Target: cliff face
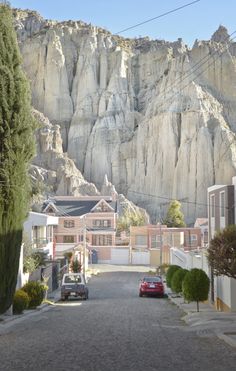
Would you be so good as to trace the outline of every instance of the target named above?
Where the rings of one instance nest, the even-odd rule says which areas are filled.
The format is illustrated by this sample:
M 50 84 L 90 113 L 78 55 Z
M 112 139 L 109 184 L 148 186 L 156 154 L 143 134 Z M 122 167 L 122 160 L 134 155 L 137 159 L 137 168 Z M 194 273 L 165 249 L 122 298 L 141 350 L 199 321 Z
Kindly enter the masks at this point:
M 53 124 L 60 125 L 63 139 L 63 149 L 74 161 L 86 179 L 101 188 L 105 173 L 118 191 L 149 211 L 154 217 L 164 210 L 169 198 L 183 199 L 183 210 L 189 223 L 196 217 L 206 215 L 206 197 L 207 187 L 215 183 L 230 183 L 236 167 L 236 147 L 235 143 L 236 119 L 236 43 L 229 41 L 226 30 L 221 26 L 210 41 L 196 41 L 192 49 L 188 49 L 181 40 L 173 43 L 143 39 L 131 40 L 112 35 L 105 30 L 78 22 L 66 22 L 60 23 L 44 20 L 37 13 L 16 11 L 15 16 L 19 42 L 24 62 L 24 67 L 31 83 L 33 104 L 36 109 L 44 113 Z

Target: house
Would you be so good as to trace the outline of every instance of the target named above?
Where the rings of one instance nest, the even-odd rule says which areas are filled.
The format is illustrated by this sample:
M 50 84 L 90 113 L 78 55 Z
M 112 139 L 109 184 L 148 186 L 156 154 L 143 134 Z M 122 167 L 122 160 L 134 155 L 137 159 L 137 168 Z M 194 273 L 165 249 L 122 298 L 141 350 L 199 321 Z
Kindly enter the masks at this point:
M 134 226 L 130 227 L 131 261 L 134 265 L 137 261 L 141 264 L 149 264 L 153 266 L 159 266 L 163 264 L 170 264 L 170 248 L 174 247 L 188 251 L 198 249 L 201 247 L 201 232 L 200 228 L 168 228 L 164 225 L 159 224 L 157 225 L 149 225 L 136 227 Z
M 201 246 L 203 247 L 207 247 L 208 243 L 208 219 L 206 218 L 197 218 L 194 225 L 195 228 L 200 228 L 201 230 Z
M 235 224 L 235 201 L 236 181 L 236 177 L 233 176 L 232 185 L 215 185 L 208 188 L 208 212 L 209 234 L 209 243 L 217 231 L 222 229 L 231 224 Z M 210 271 L 211 283 L 211 300 L 218 310 L 229 311 L 236 311 L 236 280 L 225 276 L 221 276 L 215 277 Z
M 36 251 L 44 252 L 48 257 L 49 259 L 53 259 L 55 256 L 55 245 L 54 240 L 53 229 L 58 223 L 58 217 L 54 216 L 46 215 L 42 213 L 33 212 L 29 212 L 28 216 L 23 226 L 23 231 L 32 247 Z M 16 287 L 19 288 L 21 287 L 28 281 L 29 275 L 25 275 L 23 271 L 23 256 L 24 244 L 22 244 L 20 256 L 17 283 Z
M 216 231 L 222 229 L 231 224 L 235 224 L 234 200 L 235 185 L 215 185 L 208 188 L 208 211 L 209 233 L 209 241 L 214 237 Z
M 111 259 L 112 249 L 115 243 L 117 212 L 117 201 L 114 197 L 106 196 L 83 196 L 79 197 L 67 196 L 60 196 L 49 199 L 44 205 L 43 212 L 50 215 L 56 215 L 59 220 L 58 226 L 55 227 L 54 231 L 56 243 L 56 256 L 60 257 L 67 251 L 79 250 L 80 245 L 84 246 L 84 249 L 88 248 L 91 254 L 95 249 L 99 263 L 110 263 Z
M 37 250 L 45 252 L 49 258 L 54 258 L 55 253 L 54 248 L 55 248 L 54 243 L 54 229 L 58 224 L 59 220 L 58 217 L 50 215 L 46 215 L 42 213 L 33 212 L 29 212 L 27 220 L 24 223 L 23 229 L 29 240 L 32 243 L 32 247 Z

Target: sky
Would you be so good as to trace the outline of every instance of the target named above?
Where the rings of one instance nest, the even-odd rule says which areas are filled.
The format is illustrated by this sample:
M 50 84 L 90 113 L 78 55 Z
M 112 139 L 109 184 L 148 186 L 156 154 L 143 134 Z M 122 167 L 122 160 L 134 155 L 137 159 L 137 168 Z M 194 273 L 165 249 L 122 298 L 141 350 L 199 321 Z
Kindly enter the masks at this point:
M 64 20 L 80 20 L 106 29 L 113 33 L 117 33 L 122 30 L 182 6 L 194 0 L 90 0 L 10 0 L 11 6 L 16 8 L 36 10 L 45 18 L 61 21 Z M 148 23 L 142 25 L 138 27 L 119 34 L 125 37 L 141 37 L 148 36 L 152 39 L 163 39 L 167 41 L 174 41 L 180 38 L 191 47 L 196 39 L 203 40 L 209 40 L 211 36 L 221 24 L 227 28 L 230 34 L 236 30 L 236 0 L 201 0 L 196 3 Z

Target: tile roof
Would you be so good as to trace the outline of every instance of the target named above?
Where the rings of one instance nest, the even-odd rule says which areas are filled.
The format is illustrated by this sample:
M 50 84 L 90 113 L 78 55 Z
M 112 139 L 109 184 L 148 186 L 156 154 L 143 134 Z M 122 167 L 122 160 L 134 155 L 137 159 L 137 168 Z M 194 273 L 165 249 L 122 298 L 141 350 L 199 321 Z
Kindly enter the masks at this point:
M 50 204 L 56 205 L 55 206 L 58 211 L 54 214 L 56 214 L 56 216 L 82 216 L 88 213 L 90 213 L 93 208 L 98 204 L 100 200 L 95 199 L 97 200 L 80 199 L 76 198 L 75 199 L 69 198 L 71 199 L 60 199 L 56 198 L 50 200 Z M 117 202 L 115 202 L 111 200 L 106 200 L 105 202 L 111 207 L 113 208 L 115 213 L 117 210 Z M 43 210 L 47 206 L 46 202 L 43 206 Z

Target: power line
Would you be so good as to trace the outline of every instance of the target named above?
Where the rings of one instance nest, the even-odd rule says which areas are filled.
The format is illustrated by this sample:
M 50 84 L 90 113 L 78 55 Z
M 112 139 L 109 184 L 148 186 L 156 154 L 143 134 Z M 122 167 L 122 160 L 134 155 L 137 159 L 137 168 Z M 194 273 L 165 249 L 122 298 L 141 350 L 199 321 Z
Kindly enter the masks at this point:
M 139 23 L 124 29 L 114 34 L 115 35 L 119 35 L 119 34 L 137 27 L 144 24 L 148 23 L 152 21 L 163 17 L 170 14 L 187 7 L 196 3 L 200 1 L 201 0 L 196 0 L 194 1 L 193 1 L 184 5 L 174 9 L 161 14 L 155 17 L 151 18 Z
M 203 70 L 198 74 L 194 77 L 196 78 L 203 74 L 209 67 L 210 66 L 228 50 L 229 45 L 227 45 L 225 50 L 224 50 L 220 53 L 219 54 L 218 50 L 211 54 L 209 53 L 207 54 L 209 55 L 204 57 L 193 66 L 193 67 L 189 68 L 187 72 L 190 71 L 192 72 L 187 73 L 182 77 L 177 78 L 168 90 L 159 95 L 158 98 L 163 98 L 175 88 L 177 89 L 178 87 L 182 90 L 183 90 L 190 85 L 193 81 L 193 80 L 188 83 L 187 85 L 183 86 L 181 86 L 184 80 L 185 80 L 199 70 L 204 65 L 211 60 L 212 57 L 217 53 L 216 58 L 213 58 L 213 61 Z M 167 101 L 172 100 L 175 96 L 179 94 L 179 92 L 177 92 L 167 99 Z M 226 38 L 225 37 L 225 41 L 231 36 L 236 33 L 236 29 L 231 35 Z M 162 107 L 166 102 L 166 99 L 165 102 L 164 102 L 158 106 L 158 108 Z M 182 80 L 179 84 L 175 84 L 178 80 Z M 231 39 L 232 42 L 236 37 L 236 36 Z M 194 67 L 199 66 L 196 68 Z M 205 59 L 207 57 L 206 61 Z
M 192 80 L 186 84 L 187 85 L 181 86 L 181 85 L 184 80 L 189 77 L 200 69 L 204 64 L 208 62 L 211 58 L 209 56 L 209 59 L 197 67 L 197 68 L 187 75 L 185 75 L 180 83 L 181 84 L 171 85 L 171 87 L 165 92 L 164 92 L 157 97 L 165 99 L 161 104 L 157 105 L 156 109 L 160 109 L 163 106 L 167 104 L 167 102 L 172 101 L 176 96 L 180 94 L 179 90 L 168 98 L 165 98 L 165 96 L 173 90 L 173 88 L 181 90 L 183 90 L 189 86 L 195 80 Z M 227 49 L 224 50 L 215 57 L 217 58 L 213 58 L 213 61 L 204 69 L 194 76 L 195 79 L 202 75 L 212 64 L 216 62 L 216 60 L 222 56 L 227 50 L 229 46 L 227 44 Z M 230 40 L 233 40 L 236 38 L 236 35 L 235 37 Z M 236 31 L 236 30 L 232 33 L 233 35 Z
M 193 201 L 186 201 L 186 198 L 179 200 L 179 199 L 167 197 L 161 196 L 150 194 L 143 192 L 141 192 L 135 191 L 131 189 L 132 190 L 128 190 L 128 192 L 132 193 L 146 196 L 160 199 L 167 200 L 171 202 L 176 200 L 181 202 L 182 203 L 198 205 L 204 206 L 208 206 L 209 205 L 205 203 L 201 203 Z M 215 205 L 215 207 L 222 208 L 230 209 L 231 207 L 226 206 L 224 207 L 219 205 Z

